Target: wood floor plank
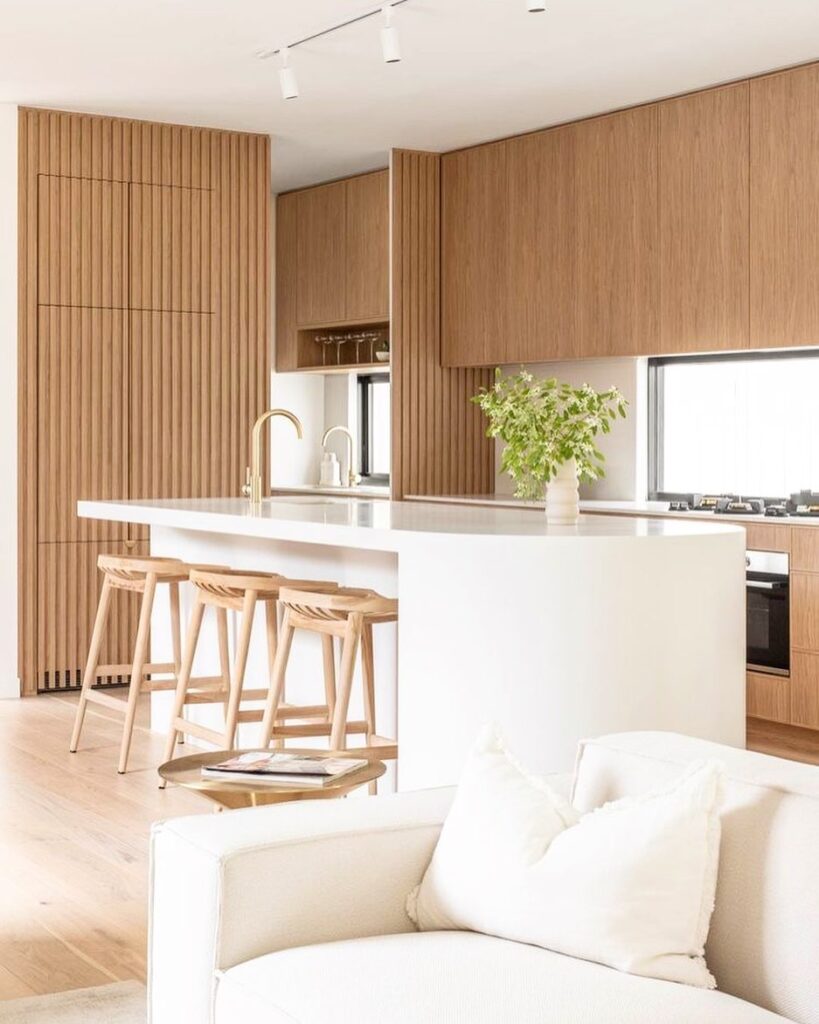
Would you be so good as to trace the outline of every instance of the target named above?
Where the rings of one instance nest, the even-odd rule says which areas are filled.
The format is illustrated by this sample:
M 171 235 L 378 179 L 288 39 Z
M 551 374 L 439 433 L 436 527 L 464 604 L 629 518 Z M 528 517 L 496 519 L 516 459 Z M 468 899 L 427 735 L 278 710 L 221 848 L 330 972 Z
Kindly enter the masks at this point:
M 155 769 L 161 759 L 164 737 L 147 732 L 147 701 L 141 710 L 133 745 L 133 771 L 117 776 L 116 767 L 122 724 L 121 716 L 103 709 L 89 709 L 79 753 L 70 755 L 67 748 L 76 704 L 75 696 L 61 694 L 0 703 L 0 1000 L 132 979 L 146 980 L 148 841 L 151 824 L 166 817 L 210 811 L 212 804 L 194 793 L 172 788 L 160 791 Z

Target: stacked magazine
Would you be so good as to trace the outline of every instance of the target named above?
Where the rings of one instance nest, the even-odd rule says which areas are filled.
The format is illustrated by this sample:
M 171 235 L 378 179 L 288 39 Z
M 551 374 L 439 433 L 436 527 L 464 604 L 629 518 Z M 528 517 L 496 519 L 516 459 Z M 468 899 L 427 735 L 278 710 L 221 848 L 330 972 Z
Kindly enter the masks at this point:
M 218 779 L 239 782 L 268 783 L 274 785 L 291 785 L 305 787 L 321 787 L 367 765 L 367 759 L 340 758 L 322 754 L 310 755 L 292 754 L 277 752 L 256 751 L 244 753 L 220 763 L 201 768 L 203 778 Z

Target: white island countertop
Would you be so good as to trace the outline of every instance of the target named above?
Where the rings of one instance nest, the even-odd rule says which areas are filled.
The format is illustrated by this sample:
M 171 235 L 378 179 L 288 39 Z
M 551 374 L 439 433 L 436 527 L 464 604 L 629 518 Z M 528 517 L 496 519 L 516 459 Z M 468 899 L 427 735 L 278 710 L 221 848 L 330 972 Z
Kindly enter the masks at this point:
M 267 498 L 256 508 L 243 498 L 183 499 L 112 501 L 79 501 L 77 510 L 80 517 L 243 536 L 394 552 L 423 538 L 444 535 L 466 541 L 482 538 L 521 539 L 552 541 L 584 538 L 591 540 L 690 536 L 732 531 L 730 524 L 658 519 L 638 519 L 621 516 L 582 515 L 576 526 L 548 526 L 543 516 L 535 516 L 523 509 L 415 501 L 402 502 L 308 495 Z

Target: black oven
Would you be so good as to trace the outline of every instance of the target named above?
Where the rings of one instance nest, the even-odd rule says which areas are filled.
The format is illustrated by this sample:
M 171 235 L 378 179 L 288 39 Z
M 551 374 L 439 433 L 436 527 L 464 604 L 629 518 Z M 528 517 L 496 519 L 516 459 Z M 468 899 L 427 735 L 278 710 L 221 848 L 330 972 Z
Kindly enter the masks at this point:
M 790 670 L 790 617 L 789 594 L 789 562 L 787 554 L 770 552 L 748 551 L 746 559 L 747 625 L 747 667 L 755 671 L 784 675 L 788 675 Z

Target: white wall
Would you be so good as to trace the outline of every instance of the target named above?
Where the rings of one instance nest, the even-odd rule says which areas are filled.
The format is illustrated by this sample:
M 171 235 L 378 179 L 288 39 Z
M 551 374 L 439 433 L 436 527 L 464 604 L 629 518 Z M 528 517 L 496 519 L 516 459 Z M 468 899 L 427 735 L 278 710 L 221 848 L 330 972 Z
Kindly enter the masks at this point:
M 627 420 L 615 420 L 610 435 L 600 437 L 599 446 L 606 459 L 606 477 L 594 483 L 581 485 L 581 498 L 611 500 L 637 500 L 645 498 L 646 458 L 646 436 L 645 419 L 646 411 L 645 360 L 630 358 L 605 359 L 531 364 L 526 368 L 539 377 L 556 377 L 577 386 L 586 383 L 598 390 L 603 390 L 616 385 L 629 403 Z M 496 494 L 514 494 L 514 483 L 500 468 L 502 444 L 497 441 L 495 456 L 496 471 L 495 480 Z M 520 369 L 519 365 L 502 367 L 504 373 L 515 373 Z
M 17 213 L 18 113 L 16 105 L 0 104 L 0 367 L 0 479 L 4 480 L 0 500 L 0 536 L 4 537 L 0 551 L 0 648 L 0 698 L 19 697 L 19 680 L 17 674 L 17 325 Z

